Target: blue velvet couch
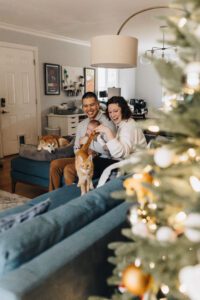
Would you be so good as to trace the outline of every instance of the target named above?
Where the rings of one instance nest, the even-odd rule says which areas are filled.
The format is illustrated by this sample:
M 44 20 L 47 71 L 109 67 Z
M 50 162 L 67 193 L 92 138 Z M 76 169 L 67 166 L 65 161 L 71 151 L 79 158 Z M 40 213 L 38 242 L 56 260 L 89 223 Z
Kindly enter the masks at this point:
M 49 182 L 49 173 L 50 161 L 57 158 L 66 157 L 73 157 L 73 143 L 66 148 L 62 149 L 60 153 L 56 152 L 56 154 L 49 154 L 46 150 L 40 153 L 36 150 L 36 146 L 28 145 L 22 145 L 20 149 L 20 155 L 15 158 L 11 159 L 11 170 L 12 188 L 12 192 L 15 192 L 16 183 L 21 182 L 42 187 L 46 190 L 48 190 Z M 155 138 L 155 134 L 147 134 L 146 132 L 145 136 L 148 143 Z M 63 179 L 62 182 L 63 184 Z
M 44 194 L 28 202 L 24 205 L 15 208 L 0 212 L 0 218 L 21 212 L 49 198 L 51 199 L 51 204 L 47 212 L 30 220 L 17 225 L 0 234 L 0 300 L 6 300 L 86 300 L 89 295 L 101 295 L 107 297 L 110 291 L 106 283 L 106 279 L 111 273 L 111 265 L 106 262 L 109 255 L 107 246 L 110 242 L 121 239 L 120 231 L 125 222 L 129 204 L 121 200 L 115 200 L 110 196 L 111 192 L 122 189 L 122 178 L 118 178 L 108 182 L 102 187 L 89 192 L 83 196 L 80 196 L 80 191 L 75 184 L 69 186 L 65 186 L 52 192 Z

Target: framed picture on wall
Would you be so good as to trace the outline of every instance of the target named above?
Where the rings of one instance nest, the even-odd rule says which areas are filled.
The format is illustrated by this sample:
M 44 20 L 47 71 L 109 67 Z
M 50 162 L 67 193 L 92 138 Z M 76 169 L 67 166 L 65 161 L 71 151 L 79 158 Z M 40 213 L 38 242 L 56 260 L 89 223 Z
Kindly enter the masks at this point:
M 44 66 L 45 84 L 45 95 L 59 95 L 60 93 L 60 65 L 55 64 L 45 63 Z
M 95 69 L 91 68 L 84 68 L 84 81 L 85 87 L 84 91 L 87 92 L 95 92 Z

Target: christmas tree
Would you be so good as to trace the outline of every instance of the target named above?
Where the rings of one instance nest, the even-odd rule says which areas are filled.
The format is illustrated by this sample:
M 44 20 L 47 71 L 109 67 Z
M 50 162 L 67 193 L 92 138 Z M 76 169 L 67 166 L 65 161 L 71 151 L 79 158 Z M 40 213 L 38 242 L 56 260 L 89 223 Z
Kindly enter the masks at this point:
M 165 132 L 168 137 L 164 140 L 155 142 L 150 149 L 138 154 L 140 161 L 136 164 L 129 164 L 123 169 L 131 175 L 124 182 L 126 200 L 134 202 L 129 213 L 130 228 L 124 229 L 122 233 L 127 237 L 127 241 L 114 243 L 108 246 L 114 250 L 115 256 L 108 259 L 114 266 L 113 276 L 108 280 L 109 284 L 116 285 L 116 292 L 110 299 L 132 300 L 137 298 L 145 300 L 166 299 L 187 300 L 200 300 L 200 0 L 175 0 L 170 5 L 180 10 L 180 14 L 166 18 L 166 22 L 173 37 L 167 42 L 178 47 L 178 58 L 176 62 L 167 61 L 160 59 L 153 62 L 161 78 L 162 84 L 166 90 L 167 104 L 158 119 L 148 120 L 142 124 L 143 128 L 156 132 Z M 96 296 L 91 299 L 101 299 Z

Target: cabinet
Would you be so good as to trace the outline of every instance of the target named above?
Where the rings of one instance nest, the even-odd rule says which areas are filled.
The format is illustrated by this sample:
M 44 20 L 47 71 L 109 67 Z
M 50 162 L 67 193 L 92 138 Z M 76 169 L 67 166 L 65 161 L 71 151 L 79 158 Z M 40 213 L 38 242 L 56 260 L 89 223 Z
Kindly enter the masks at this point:
M 82 121 L 85 117 L 86 119 L 86 115 L 82 114 L 63 115 L 49 114 L 47 115 L 48 121 L 48 127 L 51 128 L 60 128 L 60 132 L 61 136 L 66 136 L 68 135 L 73 136 L 76 134 L 76 130 L 78 123 Z

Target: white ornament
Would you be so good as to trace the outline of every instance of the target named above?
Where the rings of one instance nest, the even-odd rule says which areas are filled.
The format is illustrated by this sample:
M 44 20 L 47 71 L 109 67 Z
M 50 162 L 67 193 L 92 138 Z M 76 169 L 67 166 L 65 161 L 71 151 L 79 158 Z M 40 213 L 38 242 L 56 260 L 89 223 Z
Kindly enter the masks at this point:
M 200 62 L 192 62 L 188 64 L 185 69 L 186 79 L 186 83 L 189 88 L 198 89 L 200 86 Z
M 184 223 L 185 227 L 185 231 L 184 233 L 189 240 L 193 242 L 200 242 L 200 214 L 196 213 L 190 213 Z
M 166 168 L 170 166 L 172 163 L 174 159 L 174 152 L 170 150 L 166 147 L 161 147 L 156 150 L 154 156 L 154 160 L 157 165 L 162 168 Z
M 187 19 L 183 17 L 178 21 L 178 25 L 180 29 L 181 28 L 184 27 L 187 22 Z
M 195 265 L 197 266 L 188 266 L 181 269 L 179 273 L 179 280 L 182 287 L 184 287 L 184 293 L 192 300 L 199 300 L 200 298 L 200 286 L 199 282 L 200 274 L 200 265 Z
M 130 209 L 129 220 L 132 226 L 135 226 L 133 225 L 137 224 L 138 220 L 138 216 L 137 209 L 136 207 L 133 207 Z
M 195 192 L 200 192 L 200 182 L 199 178 L 198 178 L 195 176 L 190 176 L 189 181 L 190 179 L 190 183 L 192 187 Z
M 143 238 L 146 238 L 150 236 L 147 225 L 143 222 L 141 221 L 139 222 L 132 227 L 132 230 L 133 234 L 139 236 Z
M 195 36 L 198 38 L 200 38 L 200 25 L 198 25 L 194 32 Z
M 176 239 L 176 234 L 170 227 L 164 226 L 162 227 L 160 227 L 157 232 L 156 235 L 157 240 L 161 242 L 174 242 Z

